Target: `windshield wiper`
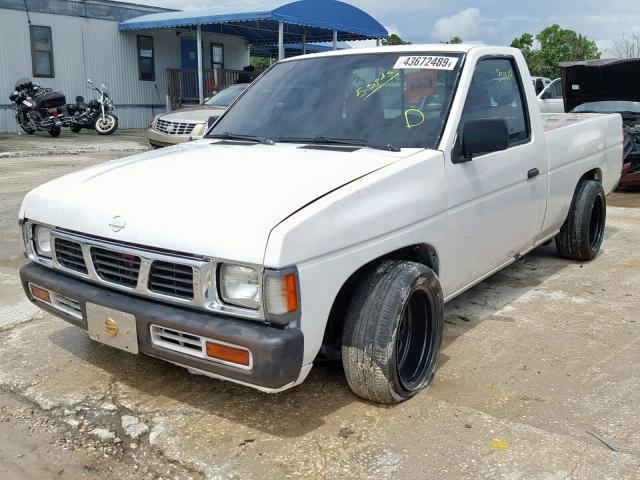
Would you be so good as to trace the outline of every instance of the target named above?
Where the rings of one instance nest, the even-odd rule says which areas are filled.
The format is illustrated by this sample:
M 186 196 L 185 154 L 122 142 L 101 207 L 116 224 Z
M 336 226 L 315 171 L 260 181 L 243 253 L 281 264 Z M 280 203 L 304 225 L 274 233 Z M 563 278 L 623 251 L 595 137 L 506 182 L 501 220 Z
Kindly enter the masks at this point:
M 220 134 L 207 135 L 207 138 L 213 138 L 229 140 L 252 141 L 258 143 L 270 145 L 274 144 L 273 140 L 267 137 L 250 135 L 237 134 L 225 131 Z
M 367 139 L 357 138 L 352 139 L 344 138 L 337 138 L 322 136 L 316 136 L 314 137 L 279 137 L 277 141 L 285 143 L 303 143 L 314 144 L 337 145 L 360 146 L 376 149 L 397 152 L 401 151 L 400 148 L 392 144 L 384 145 L 371 144 Z

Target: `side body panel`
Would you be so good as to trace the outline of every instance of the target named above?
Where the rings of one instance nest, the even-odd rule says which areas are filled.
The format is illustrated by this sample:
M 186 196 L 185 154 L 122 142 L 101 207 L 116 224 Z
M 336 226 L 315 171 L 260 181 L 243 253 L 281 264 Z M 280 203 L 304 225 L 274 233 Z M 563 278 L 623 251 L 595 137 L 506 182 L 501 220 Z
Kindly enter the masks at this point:
M 444 214 L 445 184 L 443 157 L 440 152 L 423 151 L 415 155 L 388 166 L 330 194 L 290 217 L 275 228 L 271 233 L 264 260 L 265 266 L 277 268 L 296 264 L 299 272 L 302 311 L 301 324 L 305 341 L 304 364 L 312 362 L 320 348 L 330 311 L 338 292 L 351 275 L 364 265 L 390 252 L 409 245 L 428 243 L 440 251 L 447 239 Z
M 549 169 L 549 198 L 543 227 L 539 238 L 547 237 L 560 229 L 567 215 L 578 180 L 587 172 L 597 169 L 600 173 L 603 187 L 607 194 L 613 190 L 618 182 L 621 174 L 623 149 L 622 140 L 622 120 L 619 114 L 604 115 L 592 114 L 549 114 L 542 117 L 546 128 L 545 135 L 548 147 Z

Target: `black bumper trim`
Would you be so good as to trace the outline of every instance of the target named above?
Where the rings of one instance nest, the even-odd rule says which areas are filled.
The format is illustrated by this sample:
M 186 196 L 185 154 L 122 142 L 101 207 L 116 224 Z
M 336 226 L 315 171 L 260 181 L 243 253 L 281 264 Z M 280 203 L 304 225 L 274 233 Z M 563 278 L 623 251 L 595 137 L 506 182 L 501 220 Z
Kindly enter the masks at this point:
M 202 313 L 116 292 L 30 262 L 20 269 L 20 278 L 28 298 L 39 307 L 87 331 L 86 320 L 80 320 L 42 302 L 33 299 L 29 291 L 28 282 L 56 292 L 79 302 L 84 318 L 86 318 L 86 302 L 92 303 L 132 314 L 136 317 L 139 348 L 140 352 L 168 361 L 208 372 L 234 380 L 269 389 L 277 389 L 295 382 L 298 378 L 302 368 L 304 341 L 302 330 L 295 328 L 282 329 L 209 313 Z M 253 369 L 244 370 L 194 357 L 155 346 L 151 341 L 150 328 L 152 324 L 247 347 L 253 355 Z

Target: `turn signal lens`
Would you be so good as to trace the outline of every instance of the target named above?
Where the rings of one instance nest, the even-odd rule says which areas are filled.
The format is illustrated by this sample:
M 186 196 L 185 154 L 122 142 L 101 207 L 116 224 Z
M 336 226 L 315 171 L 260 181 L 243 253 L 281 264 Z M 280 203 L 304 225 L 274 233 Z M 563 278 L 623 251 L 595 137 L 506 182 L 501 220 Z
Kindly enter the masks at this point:
M 268 313 L 275 315 L 281 315 L 293 312 L 298 309 L 298 304 L 296 278 L 295 274 L 291 273 L 281 277 L 273 276 L 266 278 L 266 292 Z
M 30 284 L 30 290 L 33 297 L 43 301 L 47 303 L 51 303 L 51 299 L 49 291 L 46 290 L 36 286 L 32 284 Z
M 228 345 L 210 342 L 206 342 L 206 351 L 208 357 L 219 360 L 244 366 L 250 366 L 250 351 Z

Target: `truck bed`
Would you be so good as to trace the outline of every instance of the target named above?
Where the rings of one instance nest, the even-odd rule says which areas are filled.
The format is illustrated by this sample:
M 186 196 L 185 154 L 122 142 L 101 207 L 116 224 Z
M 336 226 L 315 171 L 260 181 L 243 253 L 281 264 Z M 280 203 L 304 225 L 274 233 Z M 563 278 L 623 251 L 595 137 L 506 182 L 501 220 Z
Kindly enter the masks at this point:
M 576 172 L 596 171 L 606 193 L 610 193 L 617 184 L 622 167 L 622 121 L 620 115 L 614 114 L 607 115 L 587 113 L 583 114 L 541 114 L 548 152 L 549 198 L 542 232 L 542 236 L 551 235 L 555 229 L 554 225 L 562 224 L 570 206 L 570 201 L 567 200 L 567 192 L 573 192 L 577 184 Z

